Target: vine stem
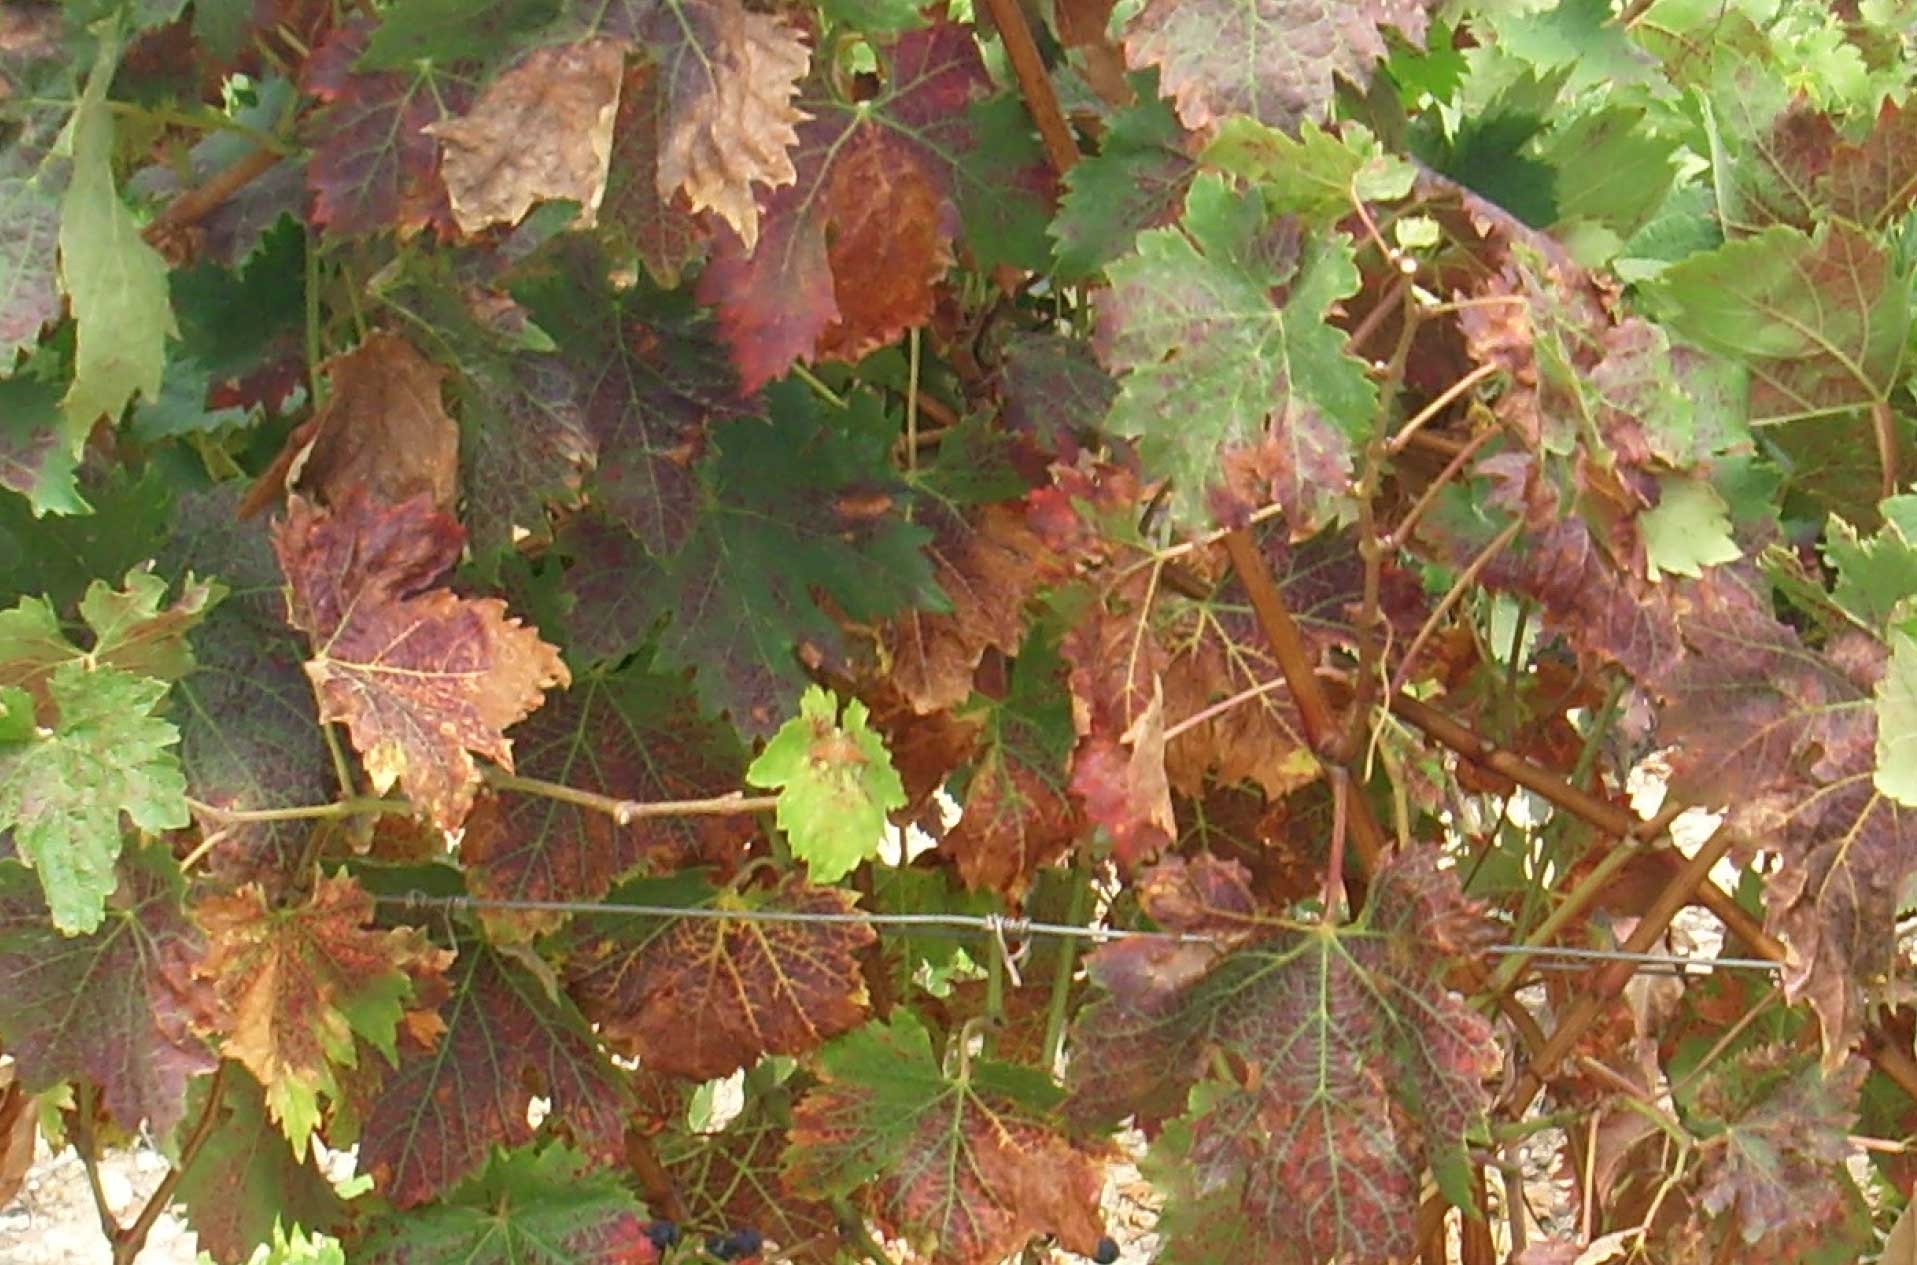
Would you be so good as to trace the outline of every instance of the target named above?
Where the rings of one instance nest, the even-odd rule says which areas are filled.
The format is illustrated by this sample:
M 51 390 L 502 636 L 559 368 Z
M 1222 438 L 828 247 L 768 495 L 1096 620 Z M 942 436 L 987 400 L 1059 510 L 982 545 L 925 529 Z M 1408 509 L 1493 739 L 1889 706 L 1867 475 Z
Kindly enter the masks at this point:
M 1358 552 L 1363 566 L 1361 607 L 1355 624 L 1358 642 L 1357 686 L 1348 714 L 1345 742 L 1352 752 L 1363 746 L 1364 730 L 1376 700 L 1378 669 L 1385 647 L 1380 610 L 1383 561 L 1387 549 L 1378 525 L 1377 499 L 1391 452 L 1385 438 L 1420 322 L 1408 285 L 1402 293 L 1403 312 L 1399 337 L 1381 383 L 1372 434 L 1365 447 L 1362 474 L 1355 492 L 1359 508 Z M 1363 204 L 1354 194 L 1354 201 L 1363 215 Z
M 514 791 L 569 803 L 611 816 L 622 826 L 641 819 L 681 816 L 741 815 L 775 809 L 778 796 L 749 796 L 740 790 L 705 798 L 669 801 L 638 801 L 622 799 L 540 779 L 519 776 L 489 767 L 482 772 L 483 781 L 496 789 Z M 247 810 L 225 808 L 189 798 L 187 804 L 195 813 L 217 820 L 236 823 L 251 823 L 413 813 L 415 806 L 404 800 L 360 796 L 319 804 Z
M 778 803 L 778 796 L 748 796 L 738 791 L 697 799 L 646 802 L 621 799 L 553 782 L 512 774 L 493 767 L 483 770 L 482 778 L 495 789 L 517 791 L 572 804 L 609 815 L 621 826 L 636 820 L 658 817 L 747 814 L 775 809 Z
M 79 1090 L 75 1141 L 102 1231 L 116 1255 L 122 1230 L 107 1201 L 98 1168 L 98 1149 L 93 1117 L 96 1107 L 96 1094 L 92 1085 L 83 1083 Z
M 282 154 L 263 148 L 254 151 L 213 175 L 202 184 L 189 190 L 173 201 L 143 229 L 142 236 L 149 245 L 156 245 L 172 232 L 197 222 L 228 200 L 242 188 L 282 161 Z
M 1392 696 L 1402 693 L 1418 654 L 1445 618 L 1483 571 L 1523 530 L 1524 521 L 1516 518 L 1478 553 L 1460 574 L 1421 626 L 1407 647 L 1390 687 Z
M 1400 694 L 1390 699 L 1393 712 L 1451 750 L 1538 793 L 1543 798 L 1610 835 L 1648 840 L 1651 828 L 1682 810 L 1675 804 L 1647 823 L 1628 812 L 1594 797 L 1520 757 L 1504 751 L 1427 704 Z M 1756 955 L 1780 963 L 1787 961 L 1787 948 L 1764 930 L 1756 917 L 1708 878 L 1708 867 L 1697 881 L 1688 880 L 1689 867 L 1668 852 L 1648 854 L 1663 857 L 1674 869 L 1664 888 L 1665 894 L 1682 886 L 1686 900 L 1694 898 L 1723 923 L 1729 932 L 1751 947 Z M 1865 1049 L 1870 1059 L 1912 1099 L 1917 1101 L 1917 1060 L 1897 1041 L 1873 1026 L 1865 1031 Z
M 409 814 L 414 810 L 408 801 L 359 796 L 325 803 L 265 809 L 229 809 L 191 798 L 186 799 L 188 806 L 197 815 L 232 823 L 262 823 L 283 821 L 329 819 L 366 815 Z
M 1036 124 L 1050 164 L 1056 174 L 1062 178 L 1078 162 L 1079 152 L 1077 142 L 1061 108 L 1035 40 L 1018 0 L 985 0 L 985 6 L 1000 34 L 1028 109 Z
M 1500 433 L 1492 427 L 1480 431 L 1451 456 L 1447 465 L 1424 490 L 1417 501 L 1390 533 L 1390 541 L 1401 546 L 1409 537 L 1417 524 L 1435 501 L 1441 490 L 1455 479 L 1475 454 Z M 1413 438 L 1429 438 L 1420 433 Z
M 1233 566 L 1244 585 L 1260 625 L 1289 686 L 1313 751 L 1323 760 L 1347 763 L 1346 754 L 1338 751 L 1344 737 L 1319 682 L 1300 633 L 1285 604 L 1269 568 L 1250 533 L 1242 528 L 1228 533 L 1223 541 Z M 1366 872 L 1374 871 L 1386 851 L 1386 837 L 1368 801 L 1361 793 L 1349 796 L 1349 840 Z
M 1055 970 L 1047 1009 L 1042 1066 L 1049 1071 L 1056 1070 L 1063 1043 L 1071 983 L 1075 972 L 1077 957 L 1077 942 L 1068 938 L 1059 945 L 1059 957 Z M 1084 921 L 1090 888 L 1088 877 L 1082 869 L 1076 868 L 1072 871 L 1075 879 L 1067 921 L 1075 924 Z
M 152 1228 L 169 1204 L 173 1193 L 188 1170 L 197 1159 L 211 1133 L 221 1105 L 228 1063 L 222 1061 L 209 1082 L 205 1103 L 190 1135 L 182 1146 L 179 1161 L 171 1167 L 145 1203 L 135 1221 L 121 1233 L 114 1245 L 114 1265 L 131 1265 L 143 1247 Z
M 1412 443 L 1413 436 L 1459 397 L 1479 382 L 1499 371 L 1495 365 L 1486 364 L 1477 367 L 1456 381 L 1428 403 L 1416 414 L 1402 425 L 1386 445 L 1387 455 L 1396 456 Z
M 1612 962 L 1594 972 L 1590 981 L 1580 992 L 1544 1046 L 1502 1096 L 1501 1105 L 1512 1115 L 1521 1115 L 1574 1044 L 1622 990 L 1637 968 L 1630 962 Z M 1663 886 L 1622 947 L 1628 953 L 1647 953 L 1654 949 L 1678 911 L 1690 902 L 1697 887 L 1708 878 L 1711 868 L 1727 854 L 1736 838 L 1728 829 L 1720 828 L 1690 857 L 1683 862 L 1673 880 Z

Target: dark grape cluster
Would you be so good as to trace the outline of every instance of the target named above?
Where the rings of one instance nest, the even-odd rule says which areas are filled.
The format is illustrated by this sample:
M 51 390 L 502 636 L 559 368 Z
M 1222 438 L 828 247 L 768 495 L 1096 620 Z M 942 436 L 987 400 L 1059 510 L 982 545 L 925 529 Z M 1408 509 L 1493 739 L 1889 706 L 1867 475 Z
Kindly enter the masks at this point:
M 679 1243 L 681 1236 L 680 1229 L 673 1221 L 661 1219 L 650 1222 L 646 1227 L 647 1236 L 655 1248 L 662 1254 Z
M 763 1235 L 758 1230 L 748 1227 L 737 1227 L 725 1233 L 709 1237 L 706 1244 L 708 1252 L 721 1261 L 731 1261 L 754 1256 L 762 1249 L 764 1241 Z

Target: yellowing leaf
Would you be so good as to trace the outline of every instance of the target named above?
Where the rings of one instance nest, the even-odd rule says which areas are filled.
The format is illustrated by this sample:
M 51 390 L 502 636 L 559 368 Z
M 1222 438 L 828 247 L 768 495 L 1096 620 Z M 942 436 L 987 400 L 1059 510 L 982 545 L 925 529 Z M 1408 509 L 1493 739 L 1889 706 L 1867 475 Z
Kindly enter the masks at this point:
M 166 338 L 179 336 L 170 305 L 166 261 L 142 239 L 138 225 L 120 200 L 113 174 L 114 126 L 107 93 L 118 62 L 118 40 L 109 35 L 100 39 L 94 63 L 72 121 L 72 176 L 62 208 L 59 235 L 61 274 L 78 328 L 73 383 L 64 400 L 68 440 L 76 452 L 101 416 L 115 419 L 135 394 L 158 398 L 165 361 Z
M 503 600 L 461 598 L 436 583 L 457 559 L 465 535 L 453 519 L 432 509 L 423 496 L 395 507 L 359 495 L 328 511 L 295 495 L 274 533 L 274 546 L 289 583 L 289 618 L 312 640 L 313 656 L 304 666 L 319 699 L 321 720 L 344 722 L 379 794 L 398 784 L 421 811 L 446 830 L 460 825 L 471 805 L 477 780 L 473 752 L 511 769 L 511 744 L 502 732 L 539 706 L 548 687 L 568 684 L 571 677 L 555 649 L 507 613 Z
M 856 698 L 845 707 L 843 728 L 837 722 L 837 704 L 832 695 L 815 685 L 801 699 L 801 716 L 785 723 L 746 772 L 752 785 L 780 788 L 777 816 L 779 826 L 788 833 L 794 855 L 806 862 L 814 882 L 833 883 L 877 852 L 886 827 L 886 813 L 906 805 L 904 788 L 879 735 L 868 727 L 868 707 Z
M 440 974 L 452 954 L 432 947 L 417 930 L 372 930 L 373 900 L 353 878 L 344 875 L 320 878 L 309 901 L 293 907 L 273 907 L 257 883 L 201 901 L 196 911 L 212 947 L 195 973 L 211 981 L 228 1013 L 223 1051 L 247 1067 L 264 1087 L 266 1105 L 300 1157 L 319 1118 L 321 1096 L 337 1098 L 341 1092 L 332 1069 L 356 1065 L 356 1035 L 393 1057 L 397 1031 L 415 974 Z

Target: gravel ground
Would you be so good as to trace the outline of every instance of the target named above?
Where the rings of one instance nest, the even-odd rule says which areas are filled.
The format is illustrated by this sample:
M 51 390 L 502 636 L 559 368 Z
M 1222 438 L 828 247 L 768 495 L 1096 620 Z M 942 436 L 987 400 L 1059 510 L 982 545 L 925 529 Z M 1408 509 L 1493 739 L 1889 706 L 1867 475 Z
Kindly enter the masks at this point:
M 96 1214 L 82 1164 L 72 1148 L 53 1154 L 42 1140 L 21 1192 L 0 1211 L 0 1265 L 110 1265 L 111 1255 Z M 132 1219 L 168 1170 L 165 1158 L 152 1150 L 129 1150 L 107 1154 L 100 1166 L 102 1187 L 114 1212 L 123 1222 Z M 197 1258 L 194 1234 L 177 1215 L 166 1213 L 155 1224 L 137 1265 L 193 1265 Z

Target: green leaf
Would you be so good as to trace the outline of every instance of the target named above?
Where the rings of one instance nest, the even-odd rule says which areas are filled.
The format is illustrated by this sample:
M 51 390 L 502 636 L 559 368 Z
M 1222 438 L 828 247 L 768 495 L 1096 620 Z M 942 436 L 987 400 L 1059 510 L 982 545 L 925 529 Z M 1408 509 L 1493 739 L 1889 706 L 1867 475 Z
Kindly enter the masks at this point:
M 1848 226 L 1829 226 L 1813 236 L 1781 225 L 1689 258 L 1667 269 L 1644 288 L 1672 330 L 1703 347 L 1748 364 L 1753 374 L 1752 423 L 1773 423 L 1844 414 L 1886 399 L 1907 370 L 1912 278 L 1875 240 Z
M 312 1154 L 296 1158 L 267 1114 L 261 1085 L 236 1065 L 227 1065 L 218 1112 L 193 1163 L 185 1167 L 175 1193 L 202 1248 L 220 1261 L 247 1261 L 260 1243 L 268 1242 L 281 1219 L 313 1231 L 329 1229 L 341 1222 L 346 1208 Z M 190 1096 L 189 1111 L 203 1111 L 207 1082 L 201 1082 Z
M 384 1219 L 354 1258 L 372 1265 L 576 1265 L 580 1262 L 651 1261 L 658 1256 L 647 1238 L 646 1210 L 628 1193 L 615 1171 L 590 1167 L 583 1156 L 556 1142 L 538 1150 L 530 1147 L 496 1153 L 483 1173 L 462 1185 L 444 1203 Z
M 104 666 L 89 671 L 83 663 L 69 661 L 55 668 L 48 681 L 49 695 L 58 717 L 52 728 L 0 745 L 0 826 L 12 826 L 22 858 L 38 871 L 57 927 L 68 933 L 90 933 L 100 926 L 106 900 L 115 887 L 114 863 L 123 845 L 119 818 L 123 810 L 136 826 L 150 832 L 187 826 L 185 783 L 175 751 L 178 729 L 153 714 L 168 691 L 166 683 Z M 10 716 L 24 692 L 15 689 L 4 695 Z
M 905 791 L 880 735 L 869 728 L 867 706 L 856 698 L 846 705 L 841 726 L 835 697 L 816 685 L 802 696 L 800 716 L 784 724 L 746 771 L 752 785 L 779 789 L 777 821 L 789 838 L 794 855 L 807 863 L 812 880 L 819 883 L 835 883 L 863 861 L 877 855 L 886 829 L 888 812 L 906 806 Z
M 1727 507 L 1709 483 L 1701 479 L 1669 476 L 1660 479 L 1659 504 L 1639 515 L 1652 580 L 1663 574 L 1699 577 L 1704 567 L 1733 562 L 1743 554 L 1733 537 Z
M 1917 806 L 1917 638 L 1900 628 L 1890 633 L 1890 659 L 1874 693 L 1877 720 L 1876 761 L 1873 782 L 1879 791 L 1905 805 Z
M 931 534 L 899 513 L 903 492 L 887 455 L 897 427 L 880 413 L 872 396 L 860 392 L 847 411 L 827 417 L 805 386 L 787 382 L 765 393 L 770 422 L 748 417 L 715 428 L 709 443 L 719 450 L 701 463 L 698 513 L 681 551 L 664 562 L 662 578 L 634 574 L 652 616 L 671 614 L 659 641 L 660 667 L 693 667 L 695 684 L 708 709 L 729 711 L 733 724 L 746 733 L 769 733 L 792 710 L 808 678 L 796 654 L 802 642 L 831 663 L 844 663 L 846 644 L 840 623 L 822 610 L 813 592 L 827 594 L 852 621 L 870 622 L 904 608 L 950 609 L 922 549 Z
M 1070 279 L 1086 279 L 1130 250 L 1139 231 L 1172 223 L 1179 213 L 1194 164 L 1182 147 L 1184 133 L 1169 103 L 1145 93 L 1138 103 L 1115 114 L 1098 154 L 1080 161 L 1066 176 L 1067 187 L 1049 231 L 1054 238 L 1058 275 Z
M 1873 630 L 1884 629 L 1901 603 L 1917 593 L 1917 495 L 1906 495 L 1883 499 L 1878 506 L 1884 525 L 1873 537 L 1861 537 L 1851 524 L 1833 515 L 1827 523 L 1823 553 L 1837 574 L 1830 596 L 1851 615 Z
M 1347 123 L 1335 134 L 1307 121 L 1296 139 L 1242 115 L 1225 121 L 1201 157 L 1209 165 L 1247 180 L 1259 187 L 1271 212 L 1298 215 L 1328 225 L 1351 215 L 1354 197 L 1366 201 L 1393 201 L 1409 194 L 1416 170 L 1401 158 L 1384 152 L 1375 137 L 1360 124 Z
M 72 122 L 72 175 L 62 207 L 59 234 L 61 273 L 77 326 L 74 380 L 63 402 L 67 442 L 76 453 L 101 415 L 115 420 L 135 394 L 159 397 L 166 359 L 166 339 L 178 333 L 169 301 L 167 263 L 141 236 L 139 226 L 118 196 L 112 168 L 115 129 L 107 92 L 119 59 L 117 39 L 103 37 Z
M 820 7 L 830 19 L 870 36 L 892 35 L 926 25 L 920 0 L 821 0 Z
M 89 507 L 79 493 L 75 479 L 75 461 L 60 407 L 60 390 L 53 384 L 23 371 L 18 376 L 0 379 L 0 487 L 8 488 L 26 498 L 33 514 L 84 514 Z
M 92 632 L 91 645 L 84 650 L 68 638 L 51 603 L 29 596 L 11 610 L 0 611 L 0 684 L 22 686 L 46 701 L 46 680 L 61 664 L 102 665 L 167 682 L 179 680 L 194 668 L 186 637 L 222 593 L 215 586 L 187 578 L 176 601 L 165 605 L 170 582 L 146 570 L 129 571 L 119 591 L 97 579 L 80 601 L 80 614 Z
M 1302 246 L 1294 230 L 1264 221 L 1258 195 L 1234 193 L 1219 176 L 1206 175 L 1193 185 L 1183 226 L 1142 233 L 1135 253 L 1111 267 L 1112 288 L 1100 308 L 1099 350 L 1107 366 L 1124 375 L 1108 425 L 1114 433 L 1138 438 L 1147 474 L 1173 479 L 1171 506 L 1180 522 L 1202 526 L 1215 515 L 1229 519 L 1275 499 L 1284 506 L 1294 531 L 1301 533 L 1348 505 L 1353 443 L 1375 416 L 1375 390 L 1362 364 L 1344 352 L 1345 335 L 1324 320 L 1331 304 L 1356 292 L 1359 280 L 1348 238 L 1327 233 Z M 1270 296 L 1281 284 L 1288 288 L 1280 305 Z

